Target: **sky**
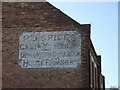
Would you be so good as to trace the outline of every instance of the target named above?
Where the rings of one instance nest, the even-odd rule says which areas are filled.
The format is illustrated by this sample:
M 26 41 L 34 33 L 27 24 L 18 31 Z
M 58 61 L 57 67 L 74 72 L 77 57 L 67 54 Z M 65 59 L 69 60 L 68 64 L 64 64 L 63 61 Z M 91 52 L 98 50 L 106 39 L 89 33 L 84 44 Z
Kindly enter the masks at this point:
M 72 18 L 81 24 L 91 24 L 91 39 L 93 43 L 95 49 L 97 53 L 97 54 L 102 56 L 102 73 L 105 77 L 105 80 L 106 88 L 111 88 L 109 87 L 114 86 L 118 87 L 118 3 L 116 2 L 49 2 L 53 5 Z M 50 0 L 46 0 L 48 1 Z

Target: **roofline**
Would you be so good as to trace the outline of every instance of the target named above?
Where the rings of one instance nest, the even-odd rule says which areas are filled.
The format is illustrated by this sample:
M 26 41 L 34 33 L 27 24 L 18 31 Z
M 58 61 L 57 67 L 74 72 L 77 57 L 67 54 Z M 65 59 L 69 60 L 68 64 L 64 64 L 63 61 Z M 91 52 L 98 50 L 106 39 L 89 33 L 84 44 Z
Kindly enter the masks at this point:
M 82 24 L 81 24 L 69 16 L 59 9 L 50 3 L 51 2 L 46 1 L 47 3 L 56 9 L 61 13 L 68 17 L 70 19 L 78 25 L 81 26 Z M 85 24 L 83 24 L 83 25 L 84 25 Z
M 100 67 L 101 65 L 101 55 L 97 55 L 97 54 L 94 47 L 91 39 L 90 40 L 90 47 L 95 55 L 96 58 L 98 63 L 99 63 Z M 100 59 L 97 58 L 100 57 Z

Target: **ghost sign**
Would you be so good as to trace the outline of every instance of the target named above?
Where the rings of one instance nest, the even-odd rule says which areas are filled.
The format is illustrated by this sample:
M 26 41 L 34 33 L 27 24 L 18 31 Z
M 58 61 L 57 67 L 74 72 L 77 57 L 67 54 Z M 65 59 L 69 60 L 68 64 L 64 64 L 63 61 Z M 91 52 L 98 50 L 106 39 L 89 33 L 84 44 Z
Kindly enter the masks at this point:
M 81 35 L 76 31 L 57 31 L 55 32 L 26 32 L 22 34 L 19 38 L 19 59 L 18 64 L 23 68 L 76 68 L 81 62 Z

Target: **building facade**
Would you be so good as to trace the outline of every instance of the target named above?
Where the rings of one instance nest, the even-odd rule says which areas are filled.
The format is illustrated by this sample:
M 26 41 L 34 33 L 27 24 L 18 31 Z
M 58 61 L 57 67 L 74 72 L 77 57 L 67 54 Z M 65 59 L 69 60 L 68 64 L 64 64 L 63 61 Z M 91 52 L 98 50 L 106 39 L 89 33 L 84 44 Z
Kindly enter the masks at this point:
M 2 2 L 2 28 L 3 26 L 2 35 L 2 88 L 88 88 L 105 89 L 105 81 L 104 77 L 101 72 L 101 56 L 96 54 L 95 50 L 92 43 L 90 36 L 91 26 L 90 24 L 80 24 L 62 12 L 58 9 L 47 2 Z

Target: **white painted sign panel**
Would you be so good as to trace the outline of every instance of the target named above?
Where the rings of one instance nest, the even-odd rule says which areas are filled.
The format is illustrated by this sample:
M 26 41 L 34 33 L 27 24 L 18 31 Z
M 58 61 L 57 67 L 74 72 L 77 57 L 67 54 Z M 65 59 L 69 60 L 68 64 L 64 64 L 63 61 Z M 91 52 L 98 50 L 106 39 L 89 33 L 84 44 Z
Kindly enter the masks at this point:
M 76 31 L 56 31 L 54 32 L 26 32 L 21 35 L 19 39 L 19 59 L 18 64 L 23 68 L 76 68 L 81 62 L 81 35 Z

